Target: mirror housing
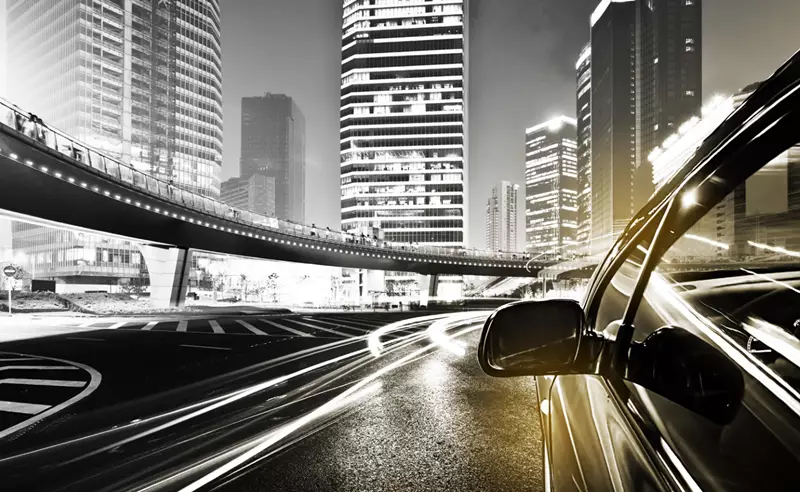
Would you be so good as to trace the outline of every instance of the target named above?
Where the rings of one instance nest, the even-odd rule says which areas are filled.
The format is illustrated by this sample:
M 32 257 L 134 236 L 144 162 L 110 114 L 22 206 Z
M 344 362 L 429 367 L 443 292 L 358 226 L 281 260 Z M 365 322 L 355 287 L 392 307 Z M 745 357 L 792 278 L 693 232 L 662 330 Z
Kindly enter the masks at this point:
M 653 332 L 642 342 L 633 344 L 630 351 L 626 379 L 660 395 L 720 425 L 728 424 L 734 419 L 739 409 L 744 393 L 744 379 L 738 366 L 712 346 L 688 331 L 673 327 L 664 327 Z
M 490 376 L 501 377 L 552 375 L 574 373 L 572 366 L 576 360 L 585 325 L 585 317 L 582 309 L 577 302 L 570 300 L 547 300 L 545 301 L 524 301 L 512 303 L 498 309 L 485 321 L 478 348 L 478 357 L 482 370 Z

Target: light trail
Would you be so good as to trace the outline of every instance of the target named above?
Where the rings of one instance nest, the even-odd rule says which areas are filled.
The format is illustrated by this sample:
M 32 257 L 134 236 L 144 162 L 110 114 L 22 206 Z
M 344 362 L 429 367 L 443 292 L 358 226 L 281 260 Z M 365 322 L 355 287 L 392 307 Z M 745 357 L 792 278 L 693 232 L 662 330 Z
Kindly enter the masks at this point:
M 459 356 L 464 356 L 466 352 L 466 348 L 463 343 L 456 342 L 446 335 L 446 330 L 456 324 L 462 323 L 479 318 L 486 318 L 492 311 L 483 311 L 481 312 L 464 313 L 457 315 L 453 315 L 445 319 L 434 322 L 427 328 L 427 333 L 432 343 L 442 349 Z
M 180 490 L 184 492 L 193 492 L 207 486 L 215 480 L 250 462 L 286 437 L 303 427 L 326 416 L 339 409 L 358 400 L 380 388 L 379 384 L 375 385 L 376 380 L 386 374 L 404 365 L 439 345 L 432 344 L 416 350 L 370 375 L 308 414 L 289 423 L 265 436 L 259 444 L 232 460 L 185 487 Z M 482 325 L 476 325 L 454 333 L 453 338 L 457 338 L 480 329 Z M 151 486 L 147 489 L 164 485 L 167 480 Z M 456 316 L 463 319 L 454 320 L 453 324 L 463 323 L 465 318 Z M 474 313 L 469 313 L 474 317 Z

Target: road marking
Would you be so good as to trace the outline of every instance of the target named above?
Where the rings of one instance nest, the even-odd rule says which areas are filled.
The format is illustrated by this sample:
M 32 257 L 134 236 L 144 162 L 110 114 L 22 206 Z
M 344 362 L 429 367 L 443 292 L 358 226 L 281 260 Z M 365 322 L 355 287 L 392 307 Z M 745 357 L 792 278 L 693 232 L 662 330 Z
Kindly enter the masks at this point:
M 78 370 L 78 368 L 73 366 L 1 366 L 0 371 L 7 370 L 17 370 L 15 369 L 24 370 Z
M 141 329 L 144 330 L 152 330 L 158 323 L 158 321 L 152 321 L 148 323 Z
M 346 328 L 360 331 L 364 333 L 368 333 L 371 331 L 364 328 L 353 326 L 343 323 L 336 323 L 313 318 L 303 318 L 308 319 L 315 322 L 333 326 Z
M 85 371 L 89 374 L 90 379 L 80 392 L 71 398 L 65 401 L 12 426 L 4 429 L 0 429 L 0 440 L 18 431 L 36 423 L 54 414 L 87 397 L 99 387 L 102 377 L 100 373 L 94 369 L 86 365 L 79 363 L 56 358 L 39 356 L 37 359 L 43 359 L 76 366 Z M 12 355 L 7 352 L 2 355 Z
M 311 337 L 311 335 L 307 333 L 297 330 L 296 329 L 279 324 L 271 320 L 264 319 L 260 319 L 261 322 L 269 324 L 273 326 L 303 337 Z
M 369 323 L 356 319 L 346 318 L 342 318 L 347 320 L 348 323 L 365 326 L 371 328 L 376 328 L 385 325 L 386 323 L 379 322 L 375 322 Z M 329 319 L 337 322 L 340 318 L 324 318 Z
M 188 322 L 187 320 L 183 320 L 178 322 L 177 331 L 180 332 L 186 332 L 187 330 Z
M 128 321 L 122 321 L 124 322 L 119 322 L 114 324 L 109 327 L 109 329 L 117 329 L 122 327 L 128 323 Z
M 87 383 L 83 381 L 56 380 L 42 379 L 18 378 L 7 378 L 5 379 L 0 379 L 0 384 L 16 384 L 21 385 L 44 386 L 69 387 L 84 387 Z
M 39 360 L 38 358 L 34 357 L 28 357 L 24 358 L 0 358 L 0 362 L 5 362 L 24 361 Z
M 296 323 L 317 330 L 319 330 L 342 336 L 346 338 L 351 338 L 355 335 L 347 334 L 331 329 L 319 326 L 313 325 L 296 320 L 291 320 Z
M 95 320 L 88 322 L 78 325 L 79 328 L 87 328 L 96 323 L 97 321 L 98 320 Z
M 247 322 L 242 320 L 234 320 L 238 323 L 253 333 L 259 335 L 267 335 L 266 333 Z
M 214 333 L 225 333 L 224 331 L 216 320 L 209 320 L 209 323 Z
M 106 340 L 96 338 L 80 337 L 66 337 L 68 339 L 77 340 L 90 341 L 103 342 Z
M 50 405 L 46 405 L 16 402 L 4 401 L 0 401 L 0 412 L 20 413 L 34 415 L 50 408 Z
M 196 345 L 186 344 L 182 344 L 178 346 L 190 348 L 198 348 L 205 349 L 220 350 L 229 351 L 232 349 L 230 348 L 221 347 L 209 346 Z

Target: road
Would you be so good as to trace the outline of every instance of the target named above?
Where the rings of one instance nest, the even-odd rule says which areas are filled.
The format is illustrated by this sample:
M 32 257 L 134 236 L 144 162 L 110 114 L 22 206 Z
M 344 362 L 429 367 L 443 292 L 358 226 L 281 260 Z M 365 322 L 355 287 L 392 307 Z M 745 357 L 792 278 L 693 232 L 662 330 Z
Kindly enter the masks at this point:
M 482 374 L 474 355 L 480 326 L 486 314 L 372 313 L 317 313 L 306 315 L 221 316 L 207 319 L 131 320 L 82 320 L 74 333 L 0 343 L 0 473 L 8 490 L 302 490 L 542 490 L 541 435 L 532 380 L 492 379 Z

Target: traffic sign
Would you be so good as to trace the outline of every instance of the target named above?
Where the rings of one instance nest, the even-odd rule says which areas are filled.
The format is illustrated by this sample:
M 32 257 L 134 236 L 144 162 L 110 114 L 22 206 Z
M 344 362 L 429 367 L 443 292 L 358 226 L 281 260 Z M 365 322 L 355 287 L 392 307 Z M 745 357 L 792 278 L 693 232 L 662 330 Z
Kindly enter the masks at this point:
M 16 267 L 10 265 L 3 268 L 3 274 L 7 277 L 12 277 L 16 275 L 17 271 Z

